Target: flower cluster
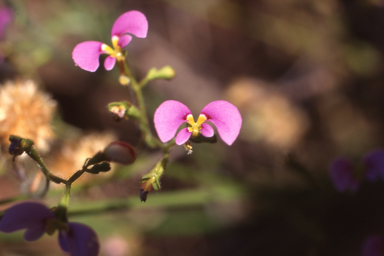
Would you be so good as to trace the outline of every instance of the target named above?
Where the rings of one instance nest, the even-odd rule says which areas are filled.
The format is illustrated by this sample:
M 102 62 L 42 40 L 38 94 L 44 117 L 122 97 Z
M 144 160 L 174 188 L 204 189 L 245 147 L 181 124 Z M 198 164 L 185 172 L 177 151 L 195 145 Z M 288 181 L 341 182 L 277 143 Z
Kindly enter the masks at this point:
M 151 148 L 162 150 L 164 155 L 150 172 L 142 176 L 140 190 L 140 199 L 145 202 L 148 194 L 152 189 L 161 190 L 160 178 L 163 174 L 168 163 L 170 148 L 176 145 L 183 145 L 191 154 L 192 150 L 191 142 L 212 142 L 216 141 L 214 126 L 222 140 L 228 145 L 232 145 L 239 135 L 242 124 L 242 117 L 236 106 L 224 100 L 213 101 L 203 108 L 196 120 L 189 109 L 183 103 L 173 100 L 164 101 L 156 110 L 154 116 L 154 123 L 159 139 L 152 135 L 141 89 L 150 81 L 157 79 L 170 79 L 174 77 L 175 73 L 172 67 L 152 68 L 141 81 L 136 81 L 125 59 L 128 53 L 124 49 L 132 39 L 132 35 L 141 38 L 146 38 L 148 30 L 148 22 L 144 14 L 138 11 L 130 11 L 123 14 L 114 22 L 111 32 L 112 47 L 97 41 L 86 41 L 75 46 L 72 55 L 75 64 L 87 71 L 93 72 L 98 69 L 100 54 L 107 54 L 104 64 L 105 70 L 111 70 L 117 62 L 120 72 L 119 82 L 123 85 L 131 84 L 133 93 L 136 98 L 137 106 L 128 101 L 109 103 L 108 108 L 116 122 L 125 119 L 131 119 L 139 123 L 143 141 Z M 8 134 L 11 143 L 7 151 L 13 156 L 13 160 L 24 153 L 34 161 L 40 169 L 40 176 L 45 178 L 47 182 L 42 197 L 48 190 L 50 182 L 65 186 L 65 191 L 57 207 L 50 209 L 44 205 L 36 202 L 25 202 L 16 204 L 5 211 L 0 221 L 0 231 L 8 233 L 25 229 L 24 238 L 28 241 L 34 241 L 38 239 L 45 233 L 52 236 L 57 230 L 59 244 L 62 250 L 73 256 L 96 256 L 99 251 L 99 243 L 96 233 L 89 227 L 83 224 L 74 222 L 68 222 L 67 212 L 72 185 L 85 173 L 93 175 L 110 171 L 110 162 L 128 165 L 134 163 L 136 159 L 136 151 L 130 144 L 119 141 L 112 142 L 100 152 L 87 152 L 85 158 L 90 154 L 94 156 L 86 159 L 81 169 L 70 174 L 69 178 L 65 179 L 49 171 L 35 147 L 32 139 L 36 138 L 38 145 L 43 144 L 35 133 L 28 134 L 29 139 L 12 134 Z M 55 104 L 42 96 L 37 97 L 44 103 L 44 112 L 39 104 L 35 107 L 27 101 L 22 108 L 16 108 L 14 104 L 4 104 L 9 98 L 0 93 L 0 100 L 2 95 L 4 108 L 0 108 L 0 120 L 7 131 L 18 126 L 5 113 L 11 110 L 15 113 L 35 110 L 46 114 L 43 118 L 39 118 L 39 122 L 44 121 L 45 137 L 49 138 L 51 130 L 46 127 Z M 67 155 L 69 160 L 62 156 L 63 162 L 70 164 L 83 154 L 74 148 L 88 148 L 95 151 L 94 143 L 91 147 L 85 147 L 77 140 L 70 154 L 60 151 L 60 155 Z M 29 94 L 33 96 L 36 103 L 36 88 L 29 84 L 26 91 L 20 88 L 18 93 L 24 100 L 29 100 Z M 35 120 L 26 126 L 35 132 L 39 127 Z M 55 163 L 48 163 L 60 170 Z M 184 122 L 187 126 L 179 129 Z M 70 169 L 66 165 L 61 169 Z
M 336 189 L 341 192 L 348 191 L 356 191 L 360 185 L 362 181 L 366 180 L 369 181 L 374 181 L 378 179 L 384 179 L 384 150 L 375 150 L 370 152 L 364 157 L 361 165 L 354 165 L 350 160 L 343 158 L 338 158 L 333 161 L 330 168 L 330 175 Z

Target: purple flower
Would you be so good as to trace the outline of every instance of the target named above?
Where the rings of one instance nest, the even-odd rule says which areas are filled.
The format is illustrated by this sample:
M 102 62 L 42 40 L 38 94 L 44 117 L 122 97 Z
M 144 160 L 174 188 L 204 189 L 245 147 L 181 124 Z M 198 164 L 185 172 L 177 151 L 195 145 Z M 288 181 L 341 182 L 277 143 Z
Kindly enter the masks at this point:
M 78 223 L 65 223 L 56 218 L 55 213 L 44 205 L 36 202 L 25 202 L 13 206 L 6 210 L 0 221 L 0 231 L 8 233 L 24 229 L 26 229 L 24 236 L 25 240 L 30 241 L 34 241 L 38 239 L 46 232 L 52 234 L 56 229 L 60 229 L 59 238 L 59 243 L 63 251 L 69 252 L 71 256 L 97 256 L 99 249 L 99 245 L 97 235 L 92 229 L 85 225 Z
M 7 7 L 4 7 L 0 8 L 0 39 L 2 39 L 6 28 L 11 21 L 12 21 L 13 17 L 13 13 L 12 9 L 11 9 Z
M 372 235 L 368 237 L 367 237 L 363 245 L 363 256 L 382 256 L 384 252 L 384 242 L 383 238 L 377 235 Z
M 330 172 L 331 178 L 337 190 L 341 192 L 348 191 L 356 191 L 359 185 L 359 180 L 355 177 L 353 169 L 351 162 L 343 158 L 336 158 L 332 163 L 330 168 Z
M 55 218 L 54 212 L 49 209 L 44 205 L 39 203 L 31 202 L 24 202 L 13 206 L 6 210 L 0 222 L 0 231 L 8 233 L 24 229 L 26 229 L 24 236 L 25 240 L 30 241 L 34 241 L 38 239 L 45 233 L 48 220 Z
M 369 181 L 374 181 L 380 178 L 384 179 L 384 150 L 380 149 L 371 151 L 364 156 L 361 167 L 355 166 L 348 160 L 344 158 L 338 158 L 333 161 L 330 168 L 330 172 L 331 178 L 337 190 L 343 192 L 348 190 L 351 191 L 355 191 L 358 189 L 360 182 L 365 179 Z
M 181 129 L 178 133 L 175 141 L 177 145 L 181 145 L 188 141 L 191 136 L 195 137 L 200 134 L 206 137 L 212 137 L 214 134 L 214 129 L 206 122 L 208 121 L 215 125 L 220 136 L 224 142 L 230 145 L 235 141 L 240 131 L 242 120 L 241 116 L 237 108 L 232 104 L 226 101 L 221 100 L 212 102 L 205 106 L 201 112 L 196 122 L 195 122 L 193 117 L 189 108 L 180 102 L 172 100 L 169 100 L 162 103 L 157 109 L 154 115 L 154 122 L 156 130 L 161 141 L 166 142 L 173 138 L 181 124 L 185 122 L 188 124 L 188 127 Z
M 368 153 L 364 158 L 365 176 L 367 180 L 372 181 L 376 180 L 379 178 L 384 178 L 384 150 L 380 149 L 379 150 L 375 150 Z
M 98 255 L 99 250 L 99 246 L 98 239 L 96 233 L 92 229 L 85 225 L 80 223 L 76 223 L 72 222 L 67 224 L 67 231 L 60 231 L 59 236 L 59 244 L 63 251 L 70 253 L 71 256 L 94 256 Z
M 113 48 L 101 42 L 95 41 L 88 41 L 77 44 L 72 53 L 72 57 L 75 63 L 81 68 L 87 71 L 93 72 L 96 71 L 99 66 L 99 57 L 102 53 L 110 55 L 105 59 L 104 66 L 106 70 L 111 70 L 117 61 L 124 61 L 124 56 L 121 49 L 129 44 L 132 38 L 131 34 L 143 39 L 147 36 L 148 26 L 148 21 L 143 13 L 133 10 L 135 11 L 130 11 L 123 14 L 117 19 L 113 25 L 111 32 L 111 39 Z

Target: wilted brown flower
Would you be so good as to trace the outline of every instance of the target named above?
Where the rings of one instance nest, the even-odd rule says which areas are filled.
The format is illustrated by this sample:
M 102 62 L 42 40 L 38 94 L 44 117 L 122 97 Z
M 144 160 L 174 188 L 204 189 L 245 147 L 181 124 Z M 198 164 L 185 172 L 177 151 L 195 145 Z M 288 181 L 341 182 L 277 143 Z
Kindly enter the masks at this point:
M 0 89 L 0 140 L 2 151 L 5 152 L 9 144 L 8 138 L 12 134 L 31 139 L 34 141 L 36 148 L 43 152 L 49 150 L 49 142 L 55 137 L 50 123 L 54 112 L 56 109 L 56 102 L 48 95 L 39 90 L 37 86 L 32 80 L 21 81 L 10 81 L 5 83 Z

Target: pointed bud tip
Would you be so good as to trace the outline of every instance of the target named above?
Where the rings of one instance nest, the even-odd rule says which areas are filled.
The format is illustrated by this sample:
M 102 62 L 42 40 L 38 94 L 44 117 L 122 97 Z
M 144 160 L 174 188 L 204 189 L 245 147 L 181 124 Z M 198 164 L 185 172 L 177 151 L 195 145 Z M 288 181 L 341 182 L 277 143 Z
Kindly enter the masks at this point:
M 164 79 L 169 80 L 175 77 L 176 74 L 175 71 L 172 67 L 168 65 L 169 66 L 164 66 L 164 67 L 158 70 L 155 68 L 150 69 L 147 75 L 147 79 L 149 80 L 160 79 Z
M 148 193 L 150 192 L 148 191 L 147 191 L 142 188 L 140 190 L 140 198 L 141 202 L 146 202 Z

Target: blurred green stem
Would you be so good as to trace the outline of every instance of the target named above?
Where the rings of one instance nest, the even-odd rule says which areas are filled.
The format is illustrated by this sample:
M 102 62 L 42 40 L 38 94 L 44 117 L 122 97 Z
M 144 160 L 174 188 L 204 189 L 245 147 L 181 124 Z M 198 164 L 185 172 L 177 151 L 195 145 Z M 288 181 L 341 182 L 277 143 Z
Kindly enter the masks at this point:
M 149 124 L 147 116 L 145 103 L 144 98 L 142 92 L 142 87 L 136 80 L 132 74 L 129 68 L 127 63 L 124 60 L 124 70 L 125 74 L 129 77 L 132 88 L 134 91 L 136 95 L 138 106 L 139 109 L 141 113 L 141 117 L 138 121 L 145 141 L 149 147 L 153 148 L 157 148 L 159 147 L 163 149 L 164 150 L 165 148 L 169 148 L 169 144 L 165 145 L 153 136 L 149 128 Z

